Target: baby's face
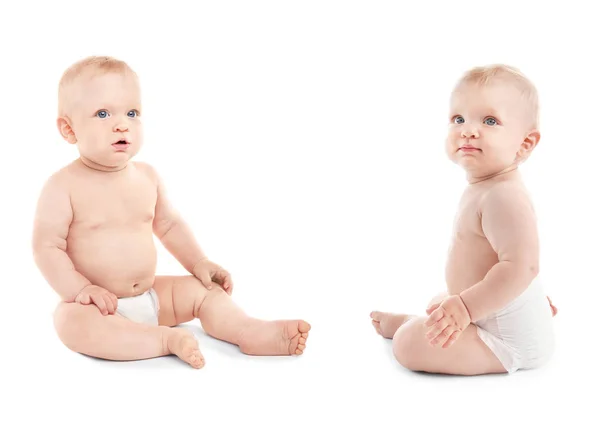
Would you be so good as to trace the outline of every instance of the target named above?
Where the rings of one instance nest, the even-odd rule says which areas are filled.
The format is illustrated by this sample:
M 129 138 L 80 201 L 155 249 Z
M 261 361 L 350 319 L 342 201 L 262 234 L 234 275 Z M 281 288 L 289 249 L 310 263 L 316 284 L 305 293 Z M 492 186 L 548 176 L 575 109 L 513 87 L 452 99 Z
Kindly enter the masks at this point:
M 517 152 L 524 152 L 523 144 L 529 133 L 527 124 L 532 118 L 528 112 L 529 108 L 516 87 L 505 82 L 496 81 L 488 86 L 479 86 L 472 84 L 462 84 L 452 94 L 449 128 L 446 144 L 446 150 L 450 159 L 465 169 L 471 177 L 481 177 L 500 172 L 515 163 L 518 158 Z
M 88 160 L 106 167 L 120 167 L 127 163 L 140 149 L 142 142 L 142 128 L 140 119 L 141 99 L 139 84 L 133 75 L 118 73 L 105 73 L 81 80 L 73 86 L 71 122 L 80 154 Z

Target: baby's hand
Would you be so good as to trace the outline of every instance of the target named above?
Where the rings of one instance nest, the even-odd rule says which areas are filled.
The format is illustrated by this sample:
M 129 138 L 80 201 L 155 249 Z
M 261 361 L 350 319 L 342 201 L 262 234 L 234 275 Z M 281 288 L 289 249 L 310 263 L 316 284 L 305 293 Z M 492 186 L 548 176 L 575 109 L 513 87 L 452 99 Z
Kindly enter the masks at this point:
M 193 271 L 194 276 L 200 280 L 207 289 L 212 289 L 212 281 L 219 283 L 228 294 L 231 295 L 233 287 L 231 276 L 227 271 L 218 265 L 207 259 L 203 259 L 194 266 Z
M 426 314 L 429 314 L 439 307 L 439 306 L 449 295 L 448 293 L 444 292 L 443 292 L 432 298 L 429 303 L 426 309 Z
M 93 304 L 98 307 L 98 308 L 103 315 L 112 314 L 117 310 L 118 300 L 117 296 L 103 288 L 95 285 L 89 285 L 82 290 L 76 297 L 74 301 L 81 304 L 86 305 Z
M 460 296 L 456 295 L 452 295 L 446 299 L 434 310 L 430 314 L 428 318 L 425 322 L 426 330 L 426 337 L 429 341 L 430 345 L 435 346 L 441 345 L 443 349 L 450 347 L 458 338 L 471 322 L 470 315 Z

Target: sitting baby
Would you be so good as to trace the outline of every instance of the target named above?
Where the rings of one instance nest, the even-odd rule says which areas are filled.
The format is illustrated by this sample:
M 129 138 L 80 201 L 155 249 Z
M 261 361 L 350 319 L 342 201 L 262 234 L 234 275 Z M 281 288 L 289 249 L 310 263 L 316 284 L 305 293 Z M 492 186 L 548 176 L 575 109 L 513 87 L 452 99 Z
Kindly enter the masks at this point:
M 35 261 L 45 279 L 62 300 L 55 311 L 54 322 L 59 339 L 73 351 L 108 360 L 138 360 L 173 354 L 195 368 L 202 368 L 205 362 L 194 336 L 189 331 L 173 326 L 198 318 L 206 332 L 213 337 L 237 345 L 242 353 L 256 355 L 301 355 L 305 347 L 310 325 L 302 320 L 265 321 L 248 316 L 231 299 L 233 286 L 230 274 L 207 258 L 197 243 L 190 228 L 168 201 L 164 185 L 155 169 L 149 164 L 132 160 L 142 146 L 141 93 L 137 75 L 125 62 L 109 57 L 89 57 L 78 62 L 66 70 L 59 84 L 59 111 L 57 123 L 61 135 L 68 143 L 77 145 L 80 157 L 51 175 L 44 185 L 37 204 L 33 235 L 33 248 Z M 192 276 L 155 276 L 157 256 L 153 234 Z
M 538 275 L 539 247 L 535 212 L 518 170 L 519 165 L 530 156 L 539 141 L 537 91 L 533 84 L 516 69 L 501 64 L 471 69 L 458 82 L 451 96 L 446 152 L 450 159 L 465 170 L 468 183 L 458 207 L 446 269 L 447 292 L 432 299 L 423 317 L 374 311 L 371 315 L 373 326 L 384 338 L 393 338 L 394 355 L 400 364 L 411 370 L 445 374 L 472 375 L 509 372 L 539 367 L 548 361 L 554 349 L 552 318 L 557 310 L 543 293 Z

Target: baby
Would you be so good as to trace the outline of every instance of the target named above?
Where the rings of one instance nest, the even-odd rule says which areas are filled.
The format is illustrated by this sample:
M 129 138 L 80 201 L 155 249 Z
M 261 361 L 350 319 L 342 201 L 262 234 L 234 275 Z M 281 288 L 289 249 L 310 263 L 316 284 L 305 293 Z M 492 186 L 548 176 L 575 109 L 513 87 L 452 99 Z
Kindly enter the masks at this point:
M 78 62 L 65 71 L 59 85 L 58 130 L 67 143 L 78 145 L 79 157 L 50 176 L 44 185 L 37 204 L 32 241 L 35 261 L 45 279 L 62 300 L 55 311 L 54 324 L 60 340 L 72 351 L 110 360 L 138 360 L 173 354 L 195 368 L 202 368 L 205 362 L 194 336 L 189 331 L 173 326 L 198 318 L 208 335 L 238 346 L 243 353 L 254 355 L 301 355 L 305 347 L 310 325 L 302 320 L 263 321 L 249 316 L 231 300 L 233 286 L 230 273 L 208 259 L 197 243 L 191 230 L 169 202 L 164 185 L 155 169 L 149 164 L 132 160 L 142 146 L 141 95 L 137 75 L 125 62 L 109 57 L 89 57 Z M 192 276 L 155 276 L 157 258 L 153 234 Z
M 458 207 L 446 269 L 447 292 L 433 298 L 426 309 L 427 318 L 373 311 L 371 315 L 373 326 L 384 338 L 393 338 L 393 352 L 400 365 L 415 371 L 463 375 L 515 372 L 520 369 L 536 368 L 547 362 L 553 352 L 554 344 L 552 318 L 557 311 L 548 298 L 544 296 L 538 276 L 539 262 L 539 248 L 535 213 L 517 167 L 529 157 L 540 140 L 537 92 L 533 84 L 516 69 L 502 64 L 471 69 L 460 79 L 451 96 L 446 152 L 450 159 L 465 170 L 468 183 Z

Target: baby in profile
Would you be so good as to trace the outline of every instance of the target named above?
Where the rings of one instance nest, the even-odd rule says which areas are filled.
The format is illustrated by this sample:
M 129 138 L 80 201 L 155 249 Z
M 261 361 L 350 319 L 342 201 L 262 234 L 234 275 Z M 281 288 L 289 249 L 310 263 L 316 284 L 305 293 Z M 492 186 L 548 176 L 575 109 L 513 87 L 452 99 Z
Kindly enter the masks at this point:
M 504 65 L 493 65 L 471 69 L 459 80 L 451 95 L 446 152 L 450 159 L 466 171 L 467 184 L 458 207 L 446 269 L 447 292 L 431 299 L 424 317 L 373 311 L 371 315 L 373 326 L 384 338 L 393 338 L 393 352 L 399 363 L 408 369 L 436 373 L 467 375 L 514 372 L 520 369 L 537 368 L 548 361 L 554 350 L 553 317 L 557 310 L 543 292 L 539 278 L 539 247 L 535 211 L 519 171 L 519 165 L 529 157 L 540 140 L 538 117 L 538 96 L 535 86 L 517 69 Z
M 197 243 L 190 228 L 169 202 L 164 185 L 156 170 L 149 164 L 132 160 L 142 146 L 141 93 L 137 75 L 125 62 L 109 57 L 89 57 L 78 62 L 65 71 L 59 85 L 59 110 L 57 124 L 61 135 L 68 143 L 77 145 L 80 157 L 51 175 L 44 185 L 37 204 L 32 241 L 35 261 L 42 274 L 62 300 L 55 311 L 55 327 L 60 340 L 73 351 L 108 360 L 138 360 L 173 354 L 195 368 L 201 368 L 205 362 L 194 336 L 189 331 L 173 326 L 198 318 L 207 334 L 238 346 L 243 353 L 255 355 L 301 355 L 304 350 L 311 325 L 302 320 L 265 321 L 248 316 L 231 298 L 233 286 L 230 274 L 207 257 Z M 155 276 L 157 255 L 153 239 L 154 235 L 191 275 L 187 276 Z M 203 198 L 199 187 L 195 203 Z

